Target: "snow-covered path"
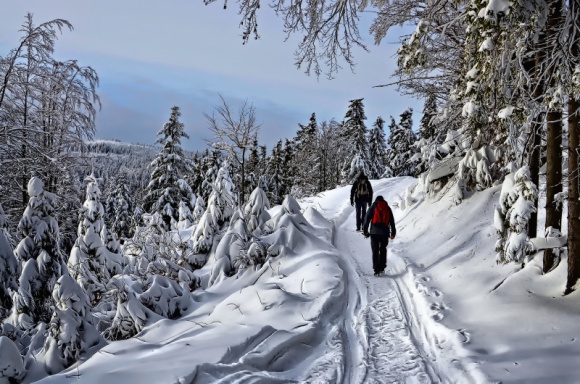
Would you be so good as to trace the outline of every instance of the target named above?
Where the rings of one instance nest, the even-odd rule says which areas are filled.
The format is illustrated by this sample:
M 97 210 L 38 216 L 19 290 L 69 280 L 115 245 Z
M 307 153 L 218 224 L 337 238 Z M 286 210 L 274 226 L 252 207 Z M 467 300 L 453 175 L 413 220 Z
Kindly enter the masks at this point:
M 345 354 L 345 383 L 446 383 L 457 382 L 459 376 L 462 382 L 476 382 L 463 367 L 470 362 L 461 362 L 454 351 L 434 332 L 432 324 L 423 324 L 425 317 L 432 323 L 438 319 L 430 314 L 438 308 L 420 308 L 427 305 L 424 301 L 416 302 L 414 296 L 422 294 L 438 296 L 439 292 L 429 290 L 426 277 L 416 274 L 407 264 L 403 244 L 413 235 L 405 233 L 404 214 L 394 209 L 399 231 L 398 237 L 389 244 L 388 255 L 387 275 L 383 277 L 373 277 L 370 241 L 355 231 L 354 209 L 347 203 L 337 207 L 326 209 L 327 217 L 333 220 L 335 225 L 334 244 L 341 254 L 340 263 L 347 276 L 348 307 L 344 314 Z M 414 182 L 410 179 L 390 179 L 374 182 L 375 196 L 382 195 L 391 203 L 400 199 L 398 195 Z M 440 358 L 442 354 L 446 355 L 444 359 Z

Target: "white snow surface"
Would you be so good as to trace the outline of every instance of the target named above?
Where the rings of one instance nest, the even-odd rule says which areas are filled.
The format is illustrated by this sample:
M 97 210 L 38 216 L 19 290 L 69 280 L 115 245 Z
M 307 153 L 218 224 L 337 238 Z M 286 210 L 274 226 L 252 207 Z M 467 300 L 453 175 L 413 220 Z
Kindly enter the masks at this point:
M 389 244 L 387 274 L 381 278 L 372 276 L 370 241 L 355 231 L 354 209 L 349 204 L 350 186 L 339 188 L 299 201 L 300 212 L 293 206 L 273 208 L 269 210 L 277 229 L 261 240 L 278 246 L 269 249 L 271 256 L 263 267 L 244 271 L 193 293 L 194 305 L 186 315 L 177 320 L 156 320 L 147 324 L 137 336 L 125 341 L 112 342 L 88 359 L 57 375 L 46 378 L 41 383 L 81 382 L 85 384 L 182 383 L 522 383 L 578 383 L 580 376 L 578 326 L 580 315 L 580 296 L 579 292 L 563 297 L 566 272 L 566 259 L 549 275 L 541 275 L 541 253 L 523 267 L 513 264 L 497 265 L 495 261 L 493 215 L 499 200 L 500 186 L 467 196 L 460 205 L 454 205 L 450 188 L 433 197 L 417 192 L 410 200 L 408 188 L 416 184 L 416 179 L 405 177 L 371 181 L 376 195 L 383 195 L 393 208 L 398 236 Z M 404 196 L 413 203 L 402 212 L 396 203 Z M 206 282 L 213 266 L 209 265 L 198 272 Z

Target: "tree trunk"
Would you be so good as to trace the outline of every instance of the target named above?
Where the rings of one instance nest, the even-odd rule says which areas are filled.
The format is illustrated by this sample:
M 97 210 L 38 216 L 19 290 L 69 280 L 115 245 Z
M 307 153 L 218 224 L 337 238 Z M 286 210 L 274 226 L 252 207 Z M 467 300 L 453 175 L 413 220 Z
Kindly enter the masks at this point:
M 568 270 L 565 294 L 571 293 L 577 283 L 580 279 L 580 164 L 579 160 L 580 150 L 580 102 L 572 93 L 569 97 L 568 108 L 568 138 L 569 142 L 568 157 Z M 573 24 L 570 36 L 575 36 L 571 44 L 572 62 L 571 69 L 580 64 L 580 41 L 579 32 Z M 569 11 L 572 16 L 572 20 L 577 20 L 579 10 L 578 0 L 569 0 Z
M 580 101 L 571 97 L 568 104 L 569 115 L 568 120 L 568 131 L 569 144 L 568 159 L 568 273 L 565 294 L 573 292 L 575 284 L 580 280 L 580 223 L 579 166 L 580 138 L 579 116 L 580 110 Z
M 532 67 L 529 72 L 532 73 L 535 80 L 535 87 L 533 91 L 533 99 L 537 106 L 543 105 L 545 88 L 545 81 L 543 67 L 546 58 L 544 47 L 546 38 L 545 31 L 539 33 L 538 41 L 535 48 L 535 56 L 534 60 L 530 60 L 530 67 Z M 531 127 L 532 141 L 530 152 L 530 168 L 531 180 L 539 189 L 539 176 L 541 165 L 542 135 L 544 124 L 544 113 L 538 113 Z M 538 199 L 534 203 L 536 211 L 531 213 L 531 215 L 528 226 L 528 236 L 531 238 L 537 237 L 538 215 L 537 217 L 538 203 Z
M 561 202 L 556 201 L 556 195 L 562 192 L 562 113 L 560 109 L 550 109 L 547 114 L 547 127 L 546 192 L 546 217 L 545 226 L 546 230 L 550 227 L 561 231 L 562 207 Z M 562 0 L 552 0 L 548 2 L 549 9 L 546 42 L 550 45 L 556 41 L 559 29 L 562 24 Z M 547 273 L 558 265 L 559 259 L 552 248 L 544 251 L 543 266 L 543 272 Z M 557 85 L 555 77 L 557 63 L 551 62 L 548 71 L 549 89 L 555 89 Z M 550 61 L 555 58 L 549 57 Z
M 561 231 L 562 207 L 562 203 L 556 200 L 556 195 L 562 192 L 562 111 L 549 111 L 547 115 L 547 157 L 546 180 L 546 215 L 545 226 L 546 230 L 550 227 Z M 554 253 L 553 249 L 544 250 L 543 272 L 547 273 L 557 266 L 558 262 L 558 256 Z

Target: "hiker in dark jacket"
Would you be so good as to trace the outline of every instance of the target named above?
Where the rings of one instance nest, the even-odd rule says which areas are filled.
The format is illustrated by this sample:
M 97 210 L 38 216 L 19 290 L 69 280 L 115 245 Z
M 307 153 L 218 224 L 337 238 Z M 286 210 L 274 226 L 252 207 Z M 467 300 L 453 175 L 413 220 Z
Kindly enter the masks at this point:
M 356 214 L 356 230 L 360 231 L 363 223 L 368 206 L 372 203 L 373 192 L 372 187 L 366 175 L 361 171 L 359 175 L 353 184 L 350 195 L 350 200 L 351 206 L 355 204 Z
M 387 264 L 387 247 L 389 239 L 394 239 L 396 235 L 395 223 L 392 211 L 383 197 L 379 195 L 366 214 L 363 227 L 363 236 L 371 238 L 371 243 L 373 266 L 375 276 L 379 276 L 383 275 Z

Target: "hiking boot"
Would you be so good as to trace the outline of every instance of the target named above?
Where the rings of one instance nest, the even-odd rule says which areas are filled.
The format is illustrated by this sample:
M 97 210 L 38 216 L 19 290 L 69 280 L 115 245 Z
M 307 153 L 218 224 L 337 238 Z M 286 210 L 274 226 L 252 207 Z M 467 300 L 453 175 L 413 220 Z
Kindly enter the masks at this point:
M 374 275 L 376 277 L 380 276 L 379 273 L 380 272 L 375 272 Z

